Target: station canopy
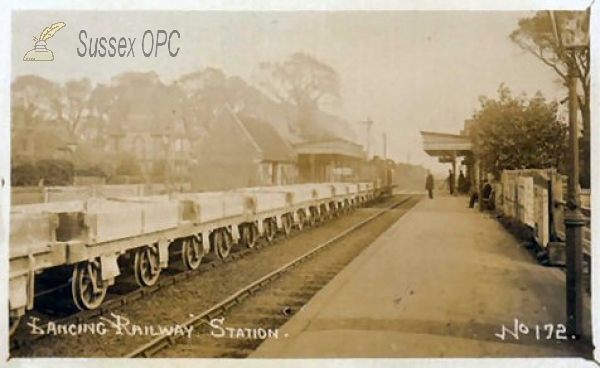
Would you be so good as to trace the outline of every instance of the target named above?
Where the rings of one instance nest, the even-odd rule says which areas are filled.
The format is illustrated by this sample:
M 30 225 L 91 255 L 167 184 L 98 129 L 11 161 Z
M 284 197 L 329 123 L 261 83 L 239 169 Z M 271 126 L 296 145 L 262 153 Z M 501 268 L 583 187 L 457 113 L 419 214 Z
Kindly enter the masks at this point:
M 462 156 L 469 156 L 472 154 L 473 146 L 470 137 L 463 135 L 421 131 L 424 151 L 431 156 L 440 158 Z
M 294 145 L 294 149 L 298 155 L 327 155 L 345 157 L 359 159 L 365 159 L 366 155 L 361 145 L 342 139 L 334 139 L 330 140 L 306 142 Z

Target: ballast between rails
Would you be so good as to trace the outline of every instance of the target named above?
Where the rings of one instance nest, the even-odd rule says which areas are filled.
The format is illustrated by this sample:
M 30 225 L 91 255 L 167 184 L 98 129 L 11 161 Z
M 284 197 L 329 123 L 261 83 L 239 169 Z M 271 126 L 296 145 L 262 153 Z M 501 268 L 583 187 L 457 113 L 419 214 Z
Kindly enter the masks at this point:
M 220 302 L 181 324 L 183 327 L 196 326 L 209 323 L 211 319 L 221 316 L 234 306 L 249 296 L 255 293 L 268 284 L 290 270 L 314 256 L 328 247 L 340 241 L 350 234 L 395 208 L 399 207 L 413 198 L 409 196 L 374 214 L 317 246 L 314 248 L 246 286 Z M 158 337 L 125 356 L 127 358 L 146 357 L 150 357 L 162 350 L 176 343 L 177 337 L 164 335 Z
M 162 269 L 169 267 L 173 260 L 180 260 L 186 269 L 193 270 L 199 268 L 203 258 L 210 254 L 219 259 L 227 259 L 233 246 L 253 247 L 260 237 L 272 242 L 277 233 L 288 235 L 293 227 L 300 229 L 331 217 L 338 216 L 355 207 L 360 206 L 387 192 L 379 182 L 358 183 L 329 183 L 245 188 L 224 192 L 190 193 L 141 197 L 94 198 L 83 201 L 44 203 L 11 207 L 9 256 L 10 260 L 9 284 L 10 334 L 15 331 L 22 316 L 34 307 L 36 278 L 54 274 L 61 275 L 60 283 L 69 283 L 73 307 L 80 310 L 98 309 L 106 297 L 108 288 L 122 272 L 121 267 L 130 267 L 139 286 L 151 286 L 156 284 Z

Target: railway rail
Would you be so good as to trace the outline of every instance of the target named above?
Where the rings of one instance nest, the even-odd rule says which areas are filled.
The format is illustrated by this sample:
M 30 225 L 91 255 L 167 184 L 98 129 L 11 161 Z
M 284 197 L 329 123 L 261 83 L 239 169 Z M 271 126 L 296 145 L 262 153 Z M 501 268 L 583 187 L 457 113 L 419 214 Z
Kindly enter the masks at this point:
M 368 245 L 360 242 L 350 247 L 332 247 L 368 224 L 400 207 L 410 208 L 420 201 L 420 196 L 407 196 L 370 216 L 273 271 L 242 288 L 223 300 L 179 325 L 185 328 L 203 331 L 198 337 L 192 337 L 193 341 L 168 335 L 158 337 L 129 353 L 126 357 L 176 356 L 181 357 L 189 356 L 214 357 L 246 357 L 263 341 L 259 338 L 267 331 L 274 331 L 326 284 Z M 245 331 L 251 334 L 249 326 L 260 326 L 258 330 L 254 329 L 254 339 L 231 340 L 235 346 L 222 346 L 227 339 L 217 339 L 207 331 L 218 317 L 227 316 L 239 326 L 248 326 Z M 336 250 L 336 253 L 315 257 L 319 253 Z M 225 319 L 219 319 L 221 324 Z
M 255 248 L 247 249 L 240 249 L 225 260 L 215 259 L 205 263 L 195 270 L 184 270 L 168 276 L 163 276 L 155 285 L 147 287 L 139 288 L 124 294 L 110 294 L 107 299 L 99 308 L 91 310 L 84 310 L 63 316 L 52 321 L 56 325 L 80 324 L 95 317 L 104 315 L 128 304 L 133 303 L 162 289 L 174 285 L 179 282 L 187 280 L 199 273 L 218 267 L 219 263 L 226 263 L 243 258 L 252 253 L 257 252 L 268 246 L 277 244 L 285 240 L 285 238 L 276 238 L 272 243 L 262 242 L 258 243 Z M 49 337 L 51 335 L 43 334 L 31 334 L 21 331 L 17 331 L 10 341 L 10 350 L 13 351 L 20 348 L 29 346 L 39 340 Z M 36 297 L 45 297 L 61 291 L 61 289 L 71 287 L 67 284 L 56 288 L 52 290 L 47 290 L 36 295 Z M 43 313 L 31 316 L 37 318 L 50 319 L 55 313 L 47 308 L 42 307 Z M 39 325 L 39 329 L 48 330 L 48 322 Z M 293 231 L 290 237 L 296 233 Z M 23 330 L 27 327 L 19 327 Z
M 154 285 L 135 289 L 124 293 L 119 293 L 118 289 L 108 294 L 103 304 L 99 308 L 88 310 L 82 310 L 74 312 L 73 309 L 65 308 L 69 312 L 65 317 L 62 305 L 56 303 L 56 294 L 71 287 L 70 283 L 63 284 L 50 290 L 46 290 L 36 293 L 36 298 L 53 298 L 50 303 L 41 302 L 43 312 L 38 311 L 30 316 L 44 320 L 49 320 L 53 317 L 59 316 L 51 321 L 56 325 L 82 324 L 91 319 L 108 313 L 126 305 L 133 303 L 157 292 L 162 289 L 170 287 L 189 279 L 199 274 L 215 268 L 223 263 L 227 263 L 247 257 L 260 251 L 269 246 L 275 246 L 301 233 L 300 228 L 293 228 L 288 234 L 279 233 L 271 239 L 263 238 L 258 239 L 254 247 L 238 247 L 225 259 L 211 257 L 195 269 L 190 269 L 183 264 L 179 267 L 168 269 L 174 274 L 162 276 Z M 20 348 L 27 347 L 40 340 L 51 336 L 47 334 L 31 334 L 26 332 L 26 326 L 20 326 L 19 330 L 10 338 L 10 350 L 14 352 Z M 325 220 L 311 224 L 312 227 L 326 225 Z M 48 322 L 38 325 L 42 330 L 48 330 Z M 131 274 L 124 276 L 131 278 Z M 68 299 L 65 304 L 69 303 Z
M 70 284 L 70 308 L 81 310 L 94 310 L 102 307 L 109 289 L 114 289 L 115 280 L 124 271 L 132 271 L 138 287 L 155 287 L 163 270 L 170 268 L 173 257 L 181 261 L 186 269 L 193 270 L 199 268 L 205 255 L 225 260 L 236 246 L 252 248 L 260 238 L 271 242 L 279 232 L 288 236 L 294 227 L 300 229 L 306 226 L 338 216 L 383 195 L 388 187 L 381 186 L 379 182 L 360 182 L 356 183 L 324 183 L 245 188 L 223 192 L 181 193 L 171 196 L 128 197 L 122 196 L 37 204 L 11 207 L 9 303 L 11 335 L 16 331 L 25 312 L 33 309 L 39 283 L 51 289 Z

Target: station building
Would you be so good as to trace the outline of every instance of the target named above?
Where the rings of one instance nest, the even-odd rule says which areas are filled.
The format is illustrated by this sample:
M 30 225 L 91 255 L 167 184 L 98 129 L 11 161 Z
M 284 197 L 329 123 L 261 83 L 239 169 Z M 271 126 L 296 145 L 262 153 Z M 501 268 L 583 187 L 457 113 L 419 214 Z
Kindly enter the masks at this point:
M 342 139 L 330 139 L 326 140 L 305 142 L 294 145 L 294 149 L 298 157 L 299 182 L 303 183 L 312 182 L 351 181 L 361 177 L 361 173 L 362 165 L 366 157 L 361 145 Z

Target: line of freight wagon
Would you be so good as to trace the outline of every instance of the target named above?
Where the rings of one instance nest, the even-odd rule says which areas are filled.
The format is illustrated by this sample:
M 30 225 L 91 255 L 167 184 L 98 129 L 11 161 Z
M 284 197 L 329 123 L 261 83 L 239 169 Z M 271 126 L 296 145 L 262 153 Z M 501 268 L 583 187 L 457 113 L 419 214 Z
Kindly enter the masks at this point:
M 140 197 L 93 198 L 84 200 L 11 206 L 9 256 L 10 260 L 9 283 L 10 333 L 15 331 L 22 316 L 34 307 L 36 275 L 68 270 L 64 282 L 70 283 L 70 292 L 73 305 L 80 310 L 94 309 L 100 306 L 106 297 L 108 288 L 120 274 L 123 261 L 129 261 L 138 286 L 153 286 L 157 281 L 163 268 L 168 267 L 171 259 L 179 258 L 186 269 L 193 270 L 199 267 L 204 257 L 210 254 L 220 259 L 226 259 L 234 245 L 253 247 L 261 237 L 271 242 L 278 232 L 288 235 L 293 227 L 300 229 L 341 214 L 391 192 L 392 188 L 376 182 L 331 183 L 245 188 L 225 192 L 179 193 L 168 195 Z

